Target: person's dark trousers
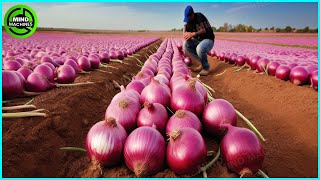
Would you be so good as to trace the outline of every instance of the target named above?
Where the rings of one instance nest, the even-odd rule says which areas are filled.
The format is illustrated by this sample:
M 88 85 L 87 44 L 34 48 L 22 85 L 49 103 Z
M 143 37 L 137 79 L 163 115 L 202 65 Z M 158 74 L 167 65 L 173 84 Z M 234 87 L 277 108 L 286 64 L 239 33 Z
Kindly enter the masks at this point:
M 200 41 L 197 39 L 193 38 L 186 41 L 184 41 L 183 46 L 185 51 L 186 51 L 189 53 L 202 64 L 203 69 L 208 70 L 210 69 L 210 65 L 209 65 L 207 57 L 207 53 L 213 48 L 214 42 L 213 40 L 207 39 Z

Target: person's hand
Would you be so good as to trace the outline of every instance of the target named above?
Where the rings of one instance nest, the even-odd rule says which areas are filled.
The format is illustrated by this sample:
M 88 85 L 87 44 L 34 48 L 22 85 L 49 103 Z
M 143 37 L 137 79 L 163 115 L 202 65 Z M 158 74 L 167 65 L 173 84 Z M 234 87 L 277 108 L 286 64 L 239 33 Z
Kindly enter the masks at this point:
M 184 39 L 187 40 L 188 40 L 195 36 L 195 33 L 194 32 L 190 33 L 192 32 L 187 32 L 183 34 Z

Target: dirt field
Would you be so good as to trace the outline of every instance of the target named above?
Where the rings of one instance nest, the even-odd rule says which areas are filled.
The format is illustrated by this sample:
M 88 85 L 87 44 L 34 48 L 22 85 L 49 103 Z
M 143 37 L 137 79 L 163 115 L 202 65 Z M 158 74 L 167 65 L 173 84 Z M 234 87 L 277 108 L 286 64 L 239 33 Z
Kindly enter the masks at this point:
M 76 82 L 92 81 L 96 84 L 87 86 L 53 89 L 34 98 L 34 105 L 48 110 L 48 117 L 44 118 L 3 119 L 3 177 L 136 177 L 124 164 L 118 167 L 103 169 L 102 176 L 99 169 L 92 165 L 86 154 L 79 152 L 66 152 L 58 148 L 68 146 L 85 147 L 85 141 L 86 135 L 92 125 L 104 118 L 105 111 L 112 98 L 119 90 L 112 84 L 113 79 L 125 85 L 130 82 L 123 77 L 123 75 L 131 76 L 139 71 L 139 67 L 135 65 L 135 59 L 126 61 L 131 65 L 112 63 L 112 66 L 118 67 L 120 70 L 108 69 L 114 74 L 108 74 L 100 72 L 93 72 L 87 75 L 80 75 Z M 202 81 L 210 86 L 215 90 L 214 97 L 228 100 L 241 112 L 254 123 L 267 140 L 264 144 L 266 154 L 263 169 L 270 177 L 317 177 L 318 164 L 317 145 L 318 114 L 317 109 L 318 99 L 317 91 L 305 86 L 295 86 L 289 82 L 284 82 L 269 76 L 255 74 L 251 71 L 233 72 L 233 67 L 210 57 L 210 62 L 212 71 L 210 76 L 200 77 Z M 228 171 L 225 165 L 220 161 L 208 171 L 208 177 L 239 177 Z M 218 148 L 218 142 L 214 139 L 206 137 L 207 148 L 216 152 Z M 172 171 L 167 168 L 153 177 L 177 177 Z M 154 45 L 162 43 L 159 41 L 138 52 L 141 56 L 141 60 L 145 60 L 144 56 L 148 49 L 154 51 Z M 238 117 L 238 126 L 247 127 L 242 121 Z M 227 69 L 223 75 L 215 77 L 214 75 L 222 72 Z M 20 102 L 26 102 L 31 99 L 26 99 Z M 196 177 L 203 177 L 199 173 Z M 213 157 L 208 157 L 209 162 Z

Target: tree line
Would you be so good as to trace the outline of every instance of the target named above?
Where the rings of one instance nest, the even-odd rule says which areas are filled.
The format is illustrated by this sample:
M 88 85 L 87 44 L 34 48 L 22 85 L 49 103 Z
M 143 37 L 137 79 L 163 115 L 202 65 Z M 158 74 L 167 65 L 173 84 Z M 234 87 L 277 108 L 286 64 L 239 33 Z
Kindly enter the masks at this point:
M 254 28 L 254 27 L 250 25 L 250 26 L 242 24 L 233 25 L 226 22 L 225 21 L 224 25 L 217 28 L 214 25 L 212 28 L 214 32 L 275 32 L 288 33 L 292 32 L 301 33 L 318 33 L 318 28 L 314 29 L 310 29 L 308 25 L 304 28 L 300 29 L 294 28 L 290 26 L 286 26 L 285 28 L 273 27 L 269 28 L 267 27 L 263 29 L 261 28 Z M 171 29 L 171 31 L 182 31 L 182 28 L 180 29 L 173 28 L 175 29 Z

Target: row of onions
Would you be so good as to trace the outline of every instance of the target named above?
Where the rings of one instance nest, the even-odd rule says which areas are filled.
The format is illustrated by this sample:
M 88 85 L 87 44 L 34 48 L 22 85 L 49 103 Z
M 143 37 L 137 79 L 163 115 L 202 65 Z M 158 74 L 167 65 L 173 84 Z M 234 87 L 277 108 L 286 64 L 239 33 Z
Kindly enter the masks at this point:
M 143 48 L 158 40 L 157 38 L 147 38 L 134 45 L 132 40 L 130 49 L 123 48 L 119 48 L 115 39 L 113 46 L 102 49 L 97 49 L 94 45 L 89 44 L 92 48 L 78 44 L 78 50 L 73 47 L 66 47 L 61 45 L 61 42 L 65 42 L 62 36 L 60 41 L 48 38 L 52 41 L 47 41 L 31 40 L 19 41 L 20 46 L 16 40 L 4 39 L 5 46 L 2 54 L 3 60 L 2 83 L 3 99 L 3 103 L 10 102 L 15 99 L 21 97 L 38 95 L 40 93 L 58 87 L 66 87 L 93 84 L 93 82 L 74 83 L 78 74 L 86 74 L 90 71 L 96 71 L 113 74 L 112 72 L 99 69 L 100 68 L 111 68 L 116 69 L 118 68 L 108 65 L 112 62 L 127 63 L 123 60 L 128 57 L 134 57 L 134 53 Z M 4 118 L 28 117 L 33 116 L 46 116 L 45 112 L 41 114 L 39 108 L 38 110 L 15 113 L 3 113 Z M 32 108 L 36 108 L 30 104 L 23 105 L 2 108 L 6 111 Z M 53 42 L 60 43 L 53 46 L 48 44 Z M 40 36 L 42 40 L 43 36 L 39 35 L 32 38 Z M 31 43 L 37 43 L 36 46 Z
M 214 48 L 210 51 L 209 51 L 208 55 L 216 57 L 222 61 L 234 65 L 240 66 L 240 68 L 234 71 L 239 71 L 245 68 L 251 69 L 258 73 L 274 76 L 279 79 L 286 81 L 290 80 L 293 84 L 298 85 L 304 85 L 308 84 L 316 90 L 318 89 L 318 72 L 317 51 L 307 49 L 287 47 L 283 47 L 261 44 L 245 43 L 241 42 L 223 41 L 220 40 Z
M 114 96 L 106 111 L 104 120 L 93 125 L 87 135 L 86 144 L 86 151 L 93 163 L 99 167 L 109 167 L 120 165 L 124 160 L 127 167 L 139 177 L 151 176 L 161 171 L 167 166 L 178 175 L 186 174 L 193 175 L 202 172 L 206 178 L 206 170 L 216 162 L 221 152 L 223 158 L 230 170 L 240 175 L 252 175 L 261 172 L 264 155 L 263 147 L 258 137 L 255 133 L 245 128 L 236 127 L 237 119 L 237 112 L 227 100 L 212 98 L 212 89 L 196 78 L 192 78 L 191 73 L 185 64 L 183 53 L 178 50 L 175 40 L 171 39 L 165 39 L 155 53 L 145 61 L 141 70 L 126 87 L 120 85 L 121 91 Z M 220 142 L 220 149 L 213 160 L 209 164 L 205 165 L 207 157 L 207 148 L 202 134 L 204 130 Z M 68 150 L 78 150 L 80 148 L 64 147 Z M 263 136 L 254 128 L 256 133 L 264 140 Z M 169 139 L 166 144 L 165 138 Z

